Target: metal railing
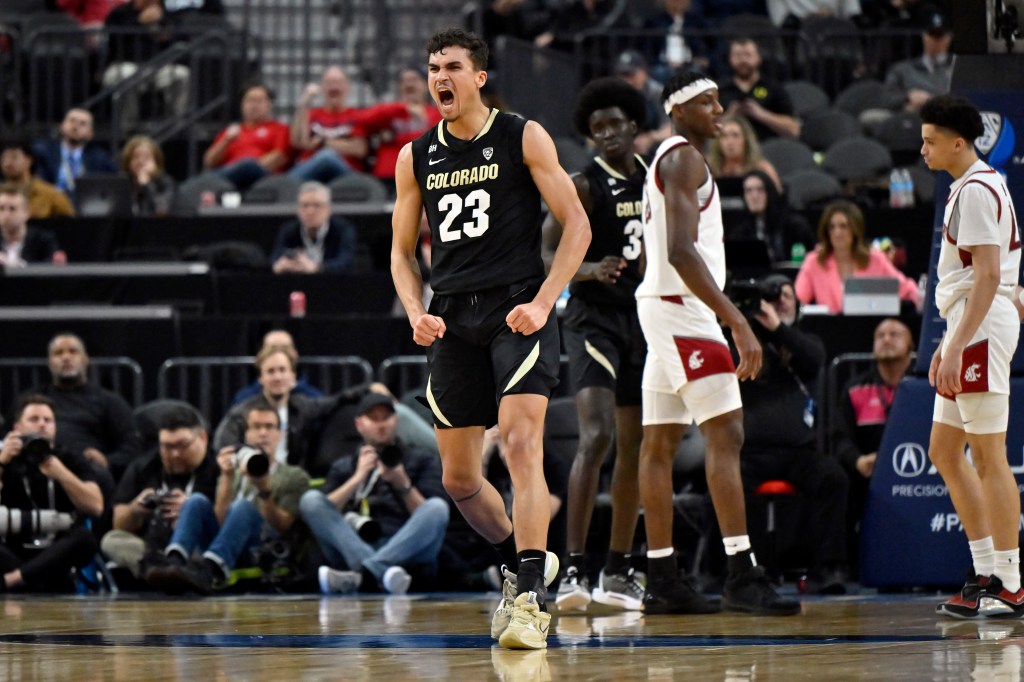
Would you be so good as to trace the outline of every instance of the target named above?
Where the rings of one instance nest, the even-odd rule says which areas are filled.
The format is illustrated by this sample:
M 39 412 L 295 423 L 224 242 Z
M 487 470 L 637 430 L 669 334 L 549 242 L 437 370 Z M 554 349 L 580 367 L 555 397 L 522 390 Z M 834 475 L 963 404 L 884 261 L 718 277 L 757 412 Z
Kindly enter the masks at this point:
M 92 357 L 89 362 L 88 377 L 90 381 L 110 390 L 124 398 L 133 408 L 143 403 L 143 375 L 141 367 L 134 359 L 127 357 Z M 47 360 L 39 358 L 0 358 L 0 403 L 5 409 L 11 406 L 11 401 L 25 391 L 52 383 L 53 379 Z
M 172 398 L 186 401 L 195 406 L 214 428 L 234 403 L 235 394 L 255 380 L 254 357 L 188 357 L 170 358 L 161 365 L 157 378 L 157 398 Z M 297 375 L 308 379 L 309 383 L 328 395 L 348 387 L 372 381 L 374 368 L 364 359 L 357 356 L 309 356 L 300 358 Z

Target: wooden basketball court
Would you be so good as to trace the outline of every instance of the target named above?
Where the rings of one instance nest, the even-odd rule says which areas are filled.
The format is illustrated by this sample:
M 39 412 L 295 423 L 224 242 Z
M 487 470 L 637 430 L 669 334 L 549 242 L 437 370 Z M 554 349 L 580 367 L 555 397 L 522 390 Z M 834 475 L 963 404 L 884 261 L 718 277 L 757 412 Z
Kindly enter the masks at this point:
M 111 596 L 57 598 L 25 596 L 0 599 L 0 680 L 111 680 L 115 681 L 198 680 L 554 680 L 710 680 L 726 682 L 765 680 L 1021 680 L 1024 621 L 954 621 L 935 617 L 936 596 L 876 596 L 805 599 L 800 617 L 766 618 L 727 614 L 685 617 L 604 611 L 554 619 L 547 652 L 506 651 L 494 645 L 487 630 L 497 595 L 438 595 L 391 597 L 248 596 L 199 599 Z

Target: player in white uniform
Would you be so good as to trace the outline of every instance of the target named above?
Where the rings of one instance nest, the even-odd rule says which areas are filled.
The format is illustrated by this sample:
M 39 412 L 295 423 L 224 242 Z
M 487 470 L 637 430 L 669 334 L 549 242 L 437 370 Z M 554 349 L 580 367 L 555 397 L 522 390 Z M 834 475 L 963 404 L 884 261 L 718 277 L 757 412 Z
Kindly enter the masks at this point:
M 982 616 L 1024 617 L 1024 592 L 1020 584 L 1018 534 L 1020 500 L 1016 483 L 1007 461 L 1006 436 L 1009 413 L 1009 367 L 1020 333 L 1019 309 L 1015 306 L 1020 266 L 1021 243 L 1013 203 L 1002 176 L 978 158 L 972 142 L 985 132 L 979 112 L 967 99 L 946 95 L 932 98 L 922 108 L 922 154 L 929 168 L 948 171 L 954 178 L 944 212 L 943 234 L 937 270 L 936 305 L 948 328 L 931 361 L 928 380 L 936 389 L 929 454 L 945 482 L 969 541 L 974 567 L 960 593 L 937 607 L 938 613 L 964 619 Z M 974 465 L 965 457 L 965 444 L 969 445 Z
M 666 85 L 661 98 L 677 134 L 661 144 L 650 166 L 644 190 L 643 212 L 646 273 L 636 293 L 639 319 L 649 348 L 642 383 L 643 438 L 639 474 L 648 543 L 648 584 L 643 606 L 647 613 L 705 613 L 717 610 L 678 569 L 672 543 L 672 460 L 678 444 L 692 420 L 698 423 L 707 441 L 706 474 L 728 557 L 728 575 L 724 586 L 722 608 L 769 615 L 786 615 L 800 612 L 800 603 L 780 599 L 753 558 L 747 533 L 739 455 L 743 439 L 743 417 L 738 381 L 755 377 L 761 365 L 761 348 L 745 318 L 722 292 L 725 276 L 722 218 L 717 187 L 701 152 L 707 140 L 720 135 L 718 120 L 723 113 L 716 84 L 699 73 L 676 73 Z M 729 326 L 741 359 L 737 370 L 716 316 Z

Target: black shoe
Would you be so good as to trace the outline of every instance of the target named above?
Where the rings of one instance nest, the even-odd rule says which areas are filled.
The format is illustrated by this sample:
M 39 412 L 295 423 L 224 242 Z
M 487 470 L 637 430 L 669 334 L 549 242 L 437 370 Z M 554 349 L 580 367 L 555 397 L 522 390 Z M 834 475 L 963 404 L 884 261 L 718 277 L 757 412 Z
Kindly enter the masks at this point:
M 807 580 L 806 592 L 815 595 L 829 595 L 833 596 L 844 595 L 848 592 L 845 585 L 845 574 L 839 569 L 834 569 L 821 572 L 814 572 Z
M 991 578 L 987 576 L 977 576 L 972 567 L 968 572 L 965 584 L 959 593 L 936 607 L 937 614 L 960 619 L 973 619 L 980 617 L 981 599 L 988 591 Z M 997 592 L 1002 589 L 1001 582 L 996 587 Z
M 706 614 L 719 612 L 721 609 L 718 603 L 708 600 L 698 589 L 693 579 L 689 576 L 680 572 L 675 579 L 658 583 L 648 583 L 643 600 L 643 609 L 646 614 Z
M 171 576 L 172 569 L 183 567 L 186 563 L 185 559 L 176 551 L 166 555 L 163 551 L 147 552 L 140 566 L 140 573 L 145 582 L 156 589 L 172 594 L 180 594 L 184 591 Z
M 762 567 L 758 566 L 750 566 L 728 574 L 723 589 L 722 608 L 727 611 L 734 611 L 762 615 L 788 616 L 800 613 L 801 607 L 800 602 L 781 598 L 773 588 Z
M 212 595 L 215 572 L 221 573 L 214 563 L 206 559 L 194 559 L 182 566 L 175 566 L 168 568 L 164 574 L 164 581 L 160 588 L 171 594 L 180 594 L 189 591 L 202 595 Z

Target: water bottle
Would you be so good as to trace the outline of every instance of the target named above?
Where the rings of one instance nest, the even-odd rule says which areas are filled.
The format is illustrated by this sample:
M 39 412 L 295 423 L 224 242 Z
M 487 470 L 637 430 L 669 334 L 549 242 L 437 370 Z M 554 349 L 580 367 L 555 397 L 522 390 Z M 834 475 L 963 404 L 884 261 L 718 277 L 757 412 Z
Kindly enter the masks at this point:
M 790 260 L 795 263 L 802 263 L 806 255 L 806 248 L 803 243 L 797 242 L 792 245 L 791 249 Z
M 902 203 L 901 186 L 901 174 L 899 168 L 893 168 L 890 174 L 889 185 L 889 202 L 891 208 L 900 208 Z
M 914 184 L 913 179 L 908 169 L 904 168 L 901 171 L 901 187 L 903 194 L 902 206 L 906 208 L 914 207 L 915 203 Z

